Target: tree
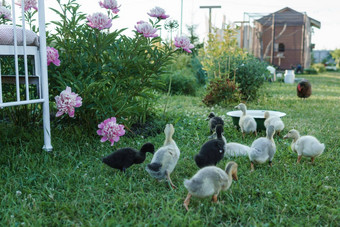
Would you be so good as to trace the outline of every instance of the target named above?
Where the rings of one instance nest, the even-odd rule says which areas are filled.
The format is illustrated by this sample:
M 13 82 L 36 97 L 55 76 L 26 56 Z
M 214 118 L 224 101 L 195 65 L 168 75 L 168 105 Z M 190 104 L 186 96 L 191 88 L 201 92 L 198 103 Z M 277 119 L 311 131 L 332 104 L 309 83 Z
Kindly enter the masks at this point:
M 335 49 L 335 50 L 331 52 L 331 55 L 334 59 L 336 63 L 336 66 L 339 67 L 340 67 L 340 49 Z

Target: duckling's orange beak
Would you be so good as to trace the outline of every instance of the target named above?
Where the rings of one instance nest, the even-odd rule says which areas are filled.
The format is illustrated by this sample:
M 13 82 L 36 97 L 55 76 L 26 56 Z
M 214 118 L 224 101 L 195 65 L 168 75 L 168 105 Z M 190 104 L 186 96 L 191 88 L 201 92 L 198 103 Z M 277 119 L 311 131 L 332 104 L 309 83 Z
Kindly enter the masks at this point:
M 232 176 L 233 180 L 238 181 L 238 177 L 236 173 L 233 173 Z

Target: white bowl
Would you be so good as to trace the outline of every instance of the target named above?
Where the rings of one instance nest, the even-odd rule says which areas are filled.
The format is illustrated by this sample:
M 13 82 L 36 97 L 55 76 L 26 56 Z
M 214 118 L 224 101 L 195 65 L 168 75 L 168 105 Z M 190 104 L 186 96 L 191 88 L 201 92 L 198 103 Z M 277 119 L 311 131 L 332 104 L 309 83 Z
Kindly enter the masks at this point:
M 260 130 L 265 130 L 264 123 L 265 120 L 264 115 L 265 112 L 268 111 L 271 117 L 272 116 L 282 117 L 286 116 L 286 113 L 281 112 L 277 111 L 265 110 L 247 110 L 246 114 L 254 117 L 256 122 L 257 122 L 257 129 Z M 237 111 L 233 111 L 227 112 L 227 115 L 232 117 L 233 123 L 234 125 L 238 127 L 238 125 L 239 119 L 242 114 L 242 111 L 238 110 Z

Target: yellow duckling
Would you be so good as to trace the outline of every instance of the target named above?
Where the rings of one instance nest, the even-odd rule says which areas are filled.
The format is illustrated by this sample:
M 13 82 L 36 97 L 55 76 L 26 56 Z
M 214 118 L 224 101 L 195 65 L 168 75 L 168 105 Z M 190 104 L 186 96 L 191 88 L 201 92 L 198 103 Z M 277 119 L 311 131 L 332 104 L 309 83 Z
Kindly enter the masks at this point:
M 254 132 L 257 137 L 257 124 L 253 116 L 247 115 L 246 110 L 247 112 L 247 108 L 245 104 L 241 103 L 234 108 L 238 109 L 242 111 L 242 116 L 241 114 L 239 121 L 239 125 L 244 139 L 244 134 L 246 133 L 250 133 Z
M 184 202 L 184 206 L 188 211 L 188 204 L 189 206 L 191 196 L 202 198 L 212 196 L 213 202 L 217 202 L 217 197 L 222 189 L 223 190 L 226 191 L 231 185 L 233 179 L 237 181 L 238 179 L 237 174 L 237 170 L 238 164 L 232 161 L 226 164 L 225 171 L 215 166 L 211 166 L 205 167 L 199 170 L 190 180 L 186 179 L 184 182 L 184 186 L 188 189 L 188 193 L 186 198 Z
M 264 124 L 265 128 L 267 128 L 270 126 L 268 125 L 273 125 L 276 133 L 279 135 L 280 135 L 280 133 L 284 128 L 284 124 L 280 117 L 274 116 L 270 116 L 269 112 L 267 110 L 264 114 L 265 119 Z
M 300 163 L 302 156 L 311 157 L 311 161 L 313 164 L 315 157 L 320 156 L 323 152 L 325 148 L 325 145 L 320 143 L 314 136 L 303 136 L 301 137 L 298 131 L 293 129 L 292 128 L 284 137 L 284 139 L 289 139 L 287 138 L 293 139 L 291 146 L 291 149 L 298 154 L 297 164 L 298 163 Z

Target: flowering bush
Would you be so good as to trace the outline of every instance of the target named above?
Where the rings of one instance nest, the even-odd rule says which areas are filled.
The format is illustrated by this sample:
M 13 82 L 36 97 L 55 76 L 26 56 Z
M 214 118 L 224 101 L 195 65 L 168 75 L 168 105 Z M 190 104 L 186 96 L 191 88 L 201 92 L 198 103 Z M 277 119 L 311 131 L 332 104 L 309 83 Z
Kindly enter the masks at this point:
M 92 15 L 88 15 L 88 18 L 87 16 L 88 23 L 87 24 L 91 27 L 100 30 L 104 29 L 109 28 L 112 26 L 112 19 L 109 19 L 105 14 L 101 13 L 95 13 Z
M 104 0 L 103 2 L 99 2 L 99 5 L 103 8 L 110 9 L 113 13 L 117 14 L 120 10 L 118 9 L 120 6 L 119 7 L 116 0 Z
M 79 11 L 79 4 L 72 0 L 66 4 L 62 4 L 58 0 L 61 10 L 53 9 L 62 19 L 52 22 L 56 27 L 48 38 L 48 43 L 53 43 L 53 47 L 59 50 L 59 58 L 62 63 L 61 67 L 49 67 L 49 76 L 52 92 L 62 89 L 67 85 L 76 88 L 83 99 L 82 107 L 77 112 L 77 120 L 88 129 L 92 129 L 103 119 L 114 116 L 128 127 L 135 123 L 144 123 L 148 117 L 153 114 L 154 108 L 152 104 L 156 99 L 155 90 L 160 90 L 164 85 L 160 78 L 172 58 L 175 51 L 169 46 L 162 43 L 156 32 L 159 27 L 160 21 L 157 17 L 156 21 L 149 20 L 149 22 L 139 21 L 135 27 L 134 36 L 130 37 L 122 34 L 125 29 L 110 28 L 114 31 L 106 31 L 100 30 L 112 22 L 119 15 L 111 16 L 112 7 L 108 7 L 107 20 L 99 13 L 89 16 Z M 110 1 L 101 1 L 103 6 Z M 101 15 L 99 18 L 93 15 Z
M 114 117 L 112 117 L 105 120 L 101 123 L 98 126 L 99 130 L 97 130 L 97 134 L 101 136 L 102 136 L 101 142 L 111 141 L 111 146 L 113 146 L 114 142 L 118 142 L 120 138 L 120 136 L 122 136 L 125 134 L 124 125 L 118 124 L 116 122 L 116 118 Z
M 37 1 L 35 0 L 24 0 L 24 10 L 25 12 L 31 9 L 32 8 L 36 10 L 38 10 L 37 3 Z M 20 0 L 16 3 L 14 4 L 21 6 L 21 0 Z
M 151 9 L 149 13 L 148 14 L 149 16 L 158 18 L 159 20 L 168 18 L 170 16 L 165 14 L 165 10 L 159 7 L 154 7 L 156 8 Z
M 192 52 L 190 49 L 194 48 L 194 45 L 190 43 L 190 39 L 188 37 L 184 36 L 179 36 L 181 37 L 175 37 L 175 41 L 174 45 L 178 48 L 180 48 L 189 53 L 193 53 Z
M 148 23 L 143 21 L 139 21 L 139 23 L 138 21 L 136 26 L 135 24 L 135 27 L 138 33 L 143 34 L 144 37 L 156 37 L 159 35 L 155 34 L 157 31 L 157 29 L 152 26 L 152 25 Z
M 8 20 L 12 20 L 11 15 L 11 14 L 10 10 L 3 6 L 0 6 L 0 19 Z
M 60 62 L 59 57 L 58 50 L 55 50 L 57 49 L 50 47 L 48 47 L 46 48 L 47 52 L 47 65 L 50 65 L 52 63 L 56 65 L 56 66 L 60 66 Z
M 82 104 L 82 98 L 77 94 L 73 92 L 72 92 L 70 87 L 66 87 L 66 90 L 62 91 L 60 94 L 60 96 L 56 96 L 55 98 L 57 106 L 58 111 L 56 115 L 57 118 L 65 113 L 67 113 L 70 117 L 74 117 L 75 107 L 80 107 Z

